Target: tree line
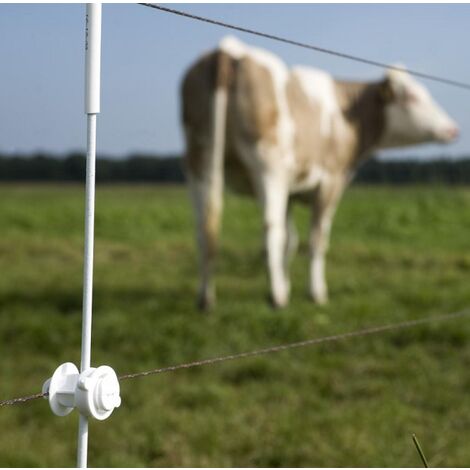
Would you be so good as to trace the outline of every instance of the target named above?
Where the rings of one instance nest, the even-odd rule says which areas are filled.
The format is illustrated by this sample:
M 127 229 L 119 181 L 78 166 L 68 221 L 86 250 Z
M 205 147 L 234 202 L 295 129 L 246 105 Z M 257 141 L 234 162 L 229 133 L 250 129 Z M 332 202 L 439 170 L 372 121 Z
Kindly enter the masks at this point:
M 429 160 L 421 160 L 414 158 L 394 160 L 371 159 L 359 167 L 354 180 L 356 184 L 387 184 L 394 185 L 417 184 L 470 184 L 470 156 L 457 159 L 444 158 Z M 124 159 L 115 159 L 107 157 L 97 157 L 97 182 L 110 183 L 114 182 L 169 183 L 177 184 L 185 181 L 184 165 L 181 158 L 176 155 L 155 156 L 151 155 L 132 155 Z M 74 153 L 61 157 L 54 157 L 43 154 L 6 156 L 0 154 L 0 181 L 7 182 L 23 181 L 50 182 L 84 182 L 86 164 L 85 155 L 80 153 Z

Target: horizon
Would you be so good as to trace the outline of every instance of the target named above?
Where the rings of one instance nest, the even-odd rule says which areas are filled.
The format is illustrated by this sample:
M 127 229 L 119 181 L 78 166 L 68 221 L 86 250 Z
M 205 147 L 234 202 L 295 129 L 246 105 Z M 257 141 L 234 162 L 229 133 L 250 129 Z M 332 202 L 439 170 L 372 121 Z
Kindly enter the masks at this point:
M 379 153 L 373 153 L 362 162 L 360 166 L 371 160 L 376 159 L 385 162 L 400 162 L 421 163 L 444 161 L 448 161 L 453 162 L 470 161 L 470 151 L 467 153 L 452 155 L 443 153 L 432 154 L 424 158 L 411 152 L 407 154 L 399 155 L 382 155 Z M 97 160 L 104 160 L 121 161 L 136 158 L 154 159 L 158 160 L 169 159 L 181 159 L 184 157 L 183 152 L 164 152 L 138 151 L 136 152 L 130 152 L 126 154 L 114 155 L 110 153 L 102 152 L 97 152 L 96 156 Z M 86 158 L 86 150 L 67 150 L 63 152 L 52 152 L 39 150 L 26 153 L 19 152 L 6 154 L 0 151 L 0 159 L 4 159 L 21 158 L 25 159 L 42 158 L 49 158 L 57 160 L 64 160 L 68 158 L 77 156 Z

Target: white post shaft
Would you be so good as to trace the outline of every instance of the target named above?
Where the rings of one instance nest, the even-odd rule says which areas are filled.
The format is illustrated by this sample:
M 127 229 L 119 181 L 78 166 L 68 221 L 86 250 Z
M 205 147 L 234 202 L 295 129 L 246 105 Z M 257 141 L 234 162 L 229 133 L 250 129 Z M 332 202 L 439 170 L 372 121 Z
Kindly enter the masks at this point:
M 77 448 L 77 468 L 87 468 L 88 441 L 88 418 L 80 413 L 79 418 L 78 445 Z
M 100 111 L 100 76 L 101 44 L 101 3 L 86 5 L 86 42 L 85 79 L 85 111 L 87 115 L 87 142 L 86 175 L 85 224 L 84 255 L 83 288 L 82 333 L 81 361 L 80 373 L 91 367 L 92 299 L 93 281 L 94 224 L 95 193 L 96 143 L 96 127 L 97 115 Z M 80 413 L 79 424 L 77 454 L 77 468 L 87 468 L 88 434 L 88 418 Z
M 96 128 L 97 114 L 89 114 L 87 117 L 87 146 L 86 169 L 85 221 L 84 256 L 83 287 L 82 337 L 81 361 L 80 372 L 82 372 L 91 366 L 91 338 L 92 316 L 93 267 L 94 243 L 94 221 L 95 199 L 95 179 L 96 157 Z

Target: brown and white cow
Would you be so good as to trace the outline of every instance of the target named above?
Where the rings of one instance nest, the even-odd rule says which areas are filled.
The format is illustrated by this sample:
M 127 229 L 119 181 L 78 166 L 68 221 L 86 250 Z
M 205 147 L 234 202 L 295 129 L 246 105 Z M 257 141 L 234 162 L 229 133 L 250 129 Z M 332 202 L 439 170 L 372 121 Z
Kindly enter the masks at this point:
M 332 220 L 338 201 L 358 164 L 375 150 L 430 142 L 450 142 L 458 136 L 458 127 L 432 99 L 428 91 L 405 72 L 390 70 L 382 80 L 374 82 L 349 82 L 336 80 L 326 73 L 310 67 L 295 67 L 290 69 L 276 56 L 264 50 L 248 46 L 233 37 L 227 37 L 211 52 L 198 59 L 187 72 L 182 83 L 182 117 L 186 139 L 186 162 L 189 182 L 196 213 L 201 270 L 200 307 L 205 308 L 214 303 L 215 291 L 212 278 L 223 198 L 224 179 L 238 189 L 252 188 L 260 202 L 263 211 L 268 273 L 273 304 L 278 307 L 287 305 L 290 287 L 288 272 L 289 260 L 296 246 L 297 236 L 289 215 L 289 202 L 297 193 L 308 193 L 312 209 L 310 279 L 310 295 L 319 304 L 326 302 L 325 259 Z

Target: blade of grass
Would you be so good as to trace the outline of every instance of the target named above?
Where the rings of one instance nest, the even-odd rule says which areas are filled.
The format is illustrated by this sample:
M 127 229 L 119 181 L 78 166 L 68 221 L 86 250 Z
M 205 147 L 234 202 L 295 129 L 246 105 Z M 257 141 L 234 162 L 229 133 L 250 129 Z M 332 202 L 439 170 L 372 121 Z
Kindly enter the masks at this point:
M 412 434 L 413 441 L 422 461 L 425 468 L 428 468 L 429 466 L 426 458 L 422 450 L 418 440 L 415 433 Z

